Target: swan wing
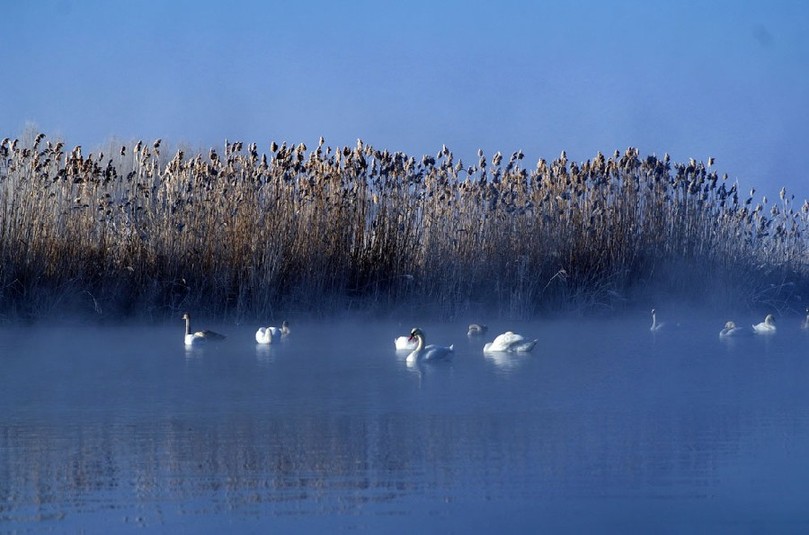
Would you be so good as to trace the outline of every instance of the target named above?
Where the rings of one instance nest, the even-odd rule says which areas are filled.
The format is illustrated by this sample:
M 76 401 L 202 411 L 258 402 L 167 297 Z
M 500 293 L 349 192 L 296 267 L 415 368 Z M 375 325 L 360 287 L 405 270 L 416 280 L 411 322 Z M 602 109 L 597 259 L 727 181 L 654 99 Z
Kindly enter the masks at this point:
M 753 330 L 758 334 L 770 334 L 775 332 L 775 328 L 772 326 L 764 323 L 760 323 L 753 326 Z
M 398 336 L 394 341 L 396 350 L 408 350 L 413 351 L 417 346 L 417 341 L 415 340 L 411 341 L 409 337 L 405 336 Z
M 224 335 L 208 330 L 204 330 L 202 331 L 196 331 L 193 335 L 195 339 L 208 340 L 223 340 L 226 338 Z
M 256 343 L 267 344 L 272 343 L 273 340 L 280 337 L 280 332 L 278 328 L 274 327 L 262 327 L 257 330 L 256 335 Z
M 512 346 L 512 350 L 516 352 L 528 352 L 532 351 L 536 344 L 538 340 L 529 340 L 531 341 L 526 340 L 515 344 Z
M 484 352 L 509 351 L 514 351 L 516 346 L 517 346 L 525 341 L 524 337 L 518 334 L 509 331 L 497 336 L 491 343 L 484 346 Z
M 451 358 L 452 354 L 454 350 L 454 346 L 441 346 L 432 344 L 425 347 L 423 351 L 424 353 L 423 360 L 439 360 L 444 359 Z

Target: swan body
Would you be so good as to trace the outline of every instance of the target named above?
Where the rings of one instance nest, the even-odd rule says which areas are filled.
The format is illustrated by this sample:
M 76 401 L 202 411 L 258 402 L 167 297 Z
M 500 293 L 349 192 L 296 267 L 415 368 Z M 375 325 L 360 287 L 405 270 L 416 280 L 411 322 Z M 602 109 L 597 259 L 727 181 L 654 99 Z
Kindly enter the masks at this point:
M 208 330 L 206 330 L 191 332 L 190 321 L 190 315 L 186 312 L 182 317 L 185 321 L 186 326 L 185 329 L 184 342 L 186 346 L 192 346 L 211 341 L 220 341 L 226 338 L 224 335 Z
M 454 350 L 454 346 L 441 346 L 433 344 L 425 345 L 425 336 L 422 330 L 418 328 L 411 329 L 409 340 L 417 342 L 416 348 L 406 358 L 408 364 L 413 364 L 417 362 L 428 361 L 445 360 L 450 359 Z
M 746 334 L 746 333 L 750 332 L 740 327 L 736 326 L 735 322 L 731 321 L 728 321 L 720 332 L 719 335 L 720 338 L 732 337 Z
M 395 347 L 397 351 L 412 351 L 416 349 L 417 345 L 417 341 L 408 336 L 398 336 L 394 341 Z
M 273 327 L 261 327 L 256 331 L 255 336 L 256 342 L 260 344 L 270 344 L 280 339 L 281 337 L 281 332 L 279 328 Z
M 274 327 L 270 326 L 266 327 L 262 327 L 257 330 L 255 336 L 256 342 L 260 344 L 270 344 L 289 334 L 288 322 L 284 321 L 281 327 Z
M 651 333 L 652 332 L 656 332 L 660 330 L 665 324 L 662 322 L 658 323 L 656 319 L 656 311 L 654 308 L 651 310 L 652 320 L 652 324 L 650 328 Z
M 518 334 L 509 331 L 499 335 L 491 342 L 485 344 L 483 349 L 484 353 L 501 352 L 512 352 L 521 353 L 530 352 L 536 344 L 537 340 L 529 340 Z
M 467 335 L 471 337 L 472 336 L 477 336 L 485 334 L 488 331 L 488 327 L 486 325 L 473 323 L 468 326 L 468 330 Z
M 773 315 L 769 313 L 765 318 L 763 322 L 753 325 L 753 329 L 756 334 L 773 334 L 776 332 L 776 328 Z

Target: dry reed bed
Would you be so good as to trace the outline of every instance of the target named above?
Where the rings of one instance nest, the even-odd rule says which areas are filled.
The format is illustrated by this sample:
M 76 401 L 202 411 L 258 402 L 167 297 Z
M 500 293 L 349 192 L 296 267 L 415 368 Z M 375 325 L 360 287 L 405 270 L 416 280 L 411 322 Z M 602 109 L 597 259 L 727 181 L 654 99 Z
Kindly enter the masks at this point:
M 776 202 L 756 201 L 713 171 L 712 162 L 675 163 L 652 156 L 641 157 L 635 148 L 578 164 L 565 156 L 526 169 L 519 151 L 506 160 L 497 152 L 489 161 L 481 151 L 475 165 L 464 165 L 445 147 L 435 156 L 415 157 L 376 149 L 359 141 L 356 147 L 329 148 L 272 143 L 265 155 L 253 144 L 231 143 L 205 154 L 164 153 L 160 141 L 118 147 L 110 154 L 87 154 L 29 133 L 28 140 L 4 140 L 0 146 L 0 308 L 9 316 L 36 317 L 87 310 L 107 317 L 138 316 L 168 317 L 188 309 L 222 317 L 247 318 L 348 310 L 454 314 L 484 311 L 502 316 L 529 317 L 548 309 L 607 309 L 661 290 L 680 297 L 699 296 L 723 303 L 739 299 L 751 306 L 789 306 L 789 296 L 806 286 L 809 273 L 806 250 L 808 203 L 796 210 L 784 189 Z

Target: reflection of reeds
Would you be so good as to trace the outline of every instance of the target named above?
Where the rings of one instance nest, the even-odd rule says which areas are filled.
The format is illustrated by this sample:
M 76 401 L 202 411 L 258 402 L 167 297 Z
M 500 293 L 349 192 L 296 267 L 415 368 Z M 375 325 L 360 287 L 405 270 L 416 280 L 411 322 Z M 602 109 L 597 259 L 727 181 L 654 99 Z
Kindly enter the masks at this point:
M 565 153 L 551 163 L 540 159 L 535 169 L 525 169 L 521 151 L 507 158 L 497 152 L 489 162 L 481 150 L 477 165 L 465 166 L 444 146 L 437 155 L 420 158 L 376 149 L 358 140 L 356 147 L 330 148 L 321 141 L 313 151 L 303 145 L 272 144 L 267 155 L 238 141 L 193 157 L 178 149 L 172 158 L 161 151 L 161 140 L 94 154 L 45 141 L 42 133 L 26 141 L 4 140 L 0 148 L 0 267 L 4 310 L 23 315 L 45 314 L 78 303 L 103 313 L 169 315 L 188 308 L 212 314 L 265 317 L 280 307 L 305 311 L 330 311 L 347 308 L 378 309 L 427 303 L 432 311 L 450 313 L 470 308 L 486 308 L 503 315 L 528 316 L 548 307 L 605 307 L 641 288 L 666 289 L 681 296 L 703 296 L 711 288 L 714 299 L 731 299 L 731 290 L 745 290 L 744 299 L 774 298 L 761 288 L 784 288 L 784 282 L 806 283 L 807 204 L 796 211 L 784 189 L 775 203 L 747 198 L 713 170 L 713 162 L 672 163 L 669 158 L 641 157 L 635 148 L 580 163 L 569 161 Z

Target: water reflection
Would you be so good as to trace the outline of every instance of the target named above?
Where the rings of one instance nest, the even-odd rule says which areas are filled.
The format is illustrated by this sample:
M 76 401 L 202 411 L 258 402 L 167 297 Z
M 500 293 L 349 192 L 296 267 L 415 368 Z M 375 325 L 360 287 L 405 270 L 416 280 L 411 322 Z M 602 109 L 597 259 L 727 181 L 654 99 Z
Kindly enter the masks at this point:
M 274 353 L 278 351 L 277 344 L 255 344 L 255 351 L 257 362 L 264 367 L 266 367 L 272 364 L 274 357 Z
M 530 354 L 526 353 L 494 352 L 487 352 L 483 354 L 486 359 L 502 371 L 507 372 L 514 372 L 525 361 L 530 358 Z
M 231 512 L 259 505 L 265 514 L 312 513 L 351 513 L 359 504 L 388 504 L 390 510 L 408 511 L 410 502 L 429 494 L 482 502 L 494 496 L 527 501 L 572 496 L 583 498 L 650 498 L 672 500 L 716 499 L 722 492 L 723 481 L 738 469 L 739 460 L 748 461 L 768 452 L 753 448 L 745 439 L 768 442 L 757 428 L 773 426 L 772 415 L 743 413 L 726 409 L 682 415 L 680 411 L 660 409 L 635 413 L 580 414 L 564 411 L 539 411 L 520 420 L 489 415 L 386 415 L 364 420 L 309 414 L 267 419 L 234 417 L 232 421 L 164 420 L 157 423 L 137 422 L 80 425 L 67 428 L 44 426 L 15 426 L 2 429 L 2 450 L 7 453 L 2 471 L 0 519 L 20 523 L 20 515 L 34 515 L 38 518 L 63 518 L 88 510 L 136 505 L 148 508 L 167 501 L 193 502 L 205 498 L 203 510 L 224 505 Z M 806 431 L 805 421 L 790 437 L 804 439 Z
M 479 343 L 459 344 L 453 362 L 424 363 L 410 368 L 391 346 L 387 328 L 366 328 L 368 347 L 358 348 L 351 338 L 301 325 L 285 345 L 256 346 L 251 330 L 235 331 L 224 345 L 186 352 L 173 333 L 95 332 L 97 344 L 44 346 L 15 341 L 16 353 L 3 357 L 0 406 L 0 521 L 14 530 L 44 528 L 68 531 L 94 524 L 113 529 L 127 524 L 168 529 L 175 525 L 224 526 L 238 518 L 258 529 L 282 522 L 294 529 L 353 528 L 358 517 L 377 531 L 425 529 L 442 517 L 456 531 L 479 531 L 481 517 L 494 516 L 517 532 L 556 527 L 588 531 L 619 519 L 618 527 L 719 528 L 749 524 L 751 510 L 764 525 L 776 522 L 788 529 L 809 527 L 803 490 L 809 469 L 804 453 L 809 443 L 809 395 L 804 383 L 809 370 L 800 335 L 720 341 L 714 329 L 651 340 L 647 325 L 638 337 L 627 337 L 624 324 L 587 328 L 592 338 L 574 337 L 574 327 L 536 325 L 543 343 L 530 355 L 483 355 Z M 451 339 L 456 325 L 431 327 L 441 339 Z M 133 342 L 110 346 L 111 339 Z

